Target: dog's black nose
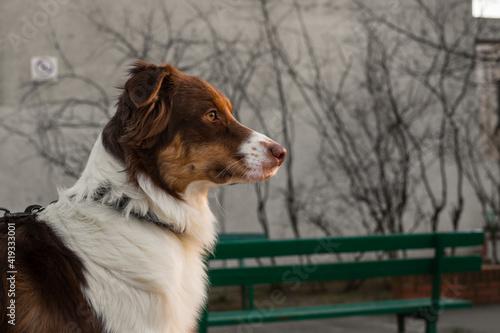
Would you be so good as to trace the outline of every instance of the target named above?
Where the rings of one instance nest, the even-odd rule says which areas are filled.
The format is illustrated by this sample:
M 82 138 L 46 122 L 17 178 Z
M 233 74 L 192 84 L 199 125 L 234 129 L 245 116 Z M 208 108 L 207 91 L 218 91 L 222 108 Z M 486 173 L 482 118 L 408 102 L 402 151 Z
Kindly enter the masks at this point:
M 270 150 L 271 152 L 274 157 L 278 159 L 278 165 L 281 166 L 284 161 L 285 157 L 287 152 L 285 148 L 278 144 L 276 144 L 272 146 L 271 145 Z

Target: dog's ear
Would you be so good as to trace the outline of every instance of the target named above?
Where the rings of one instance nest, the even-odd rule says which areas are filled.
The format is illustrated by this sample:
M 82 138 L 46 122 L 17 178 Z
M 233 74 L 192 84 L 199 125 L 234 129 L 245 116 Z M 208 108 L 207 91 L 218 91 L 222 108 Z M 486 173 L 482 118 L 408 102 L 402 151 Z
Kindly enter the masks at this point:
M 155 101 L 156 101 L 158 93 L 162 84 L 163 80 L 168 73 L 167 67 L 159 66 L 141 61 L 138 61 L 133 64 L 132 68 L 129 72 L 131 76 L 124 87 L 128 94 L 130 99 L 138 108 L 150 104 Z
M 167 99 L 168 93 L 159 93 L 164 80 L 170 80 L 171 72 L 169 66 L 159 66 L 141 61 L 136 61 L 130 71 L 131 76 L 124 86 L 124 93 L 121 98 L 119 104 L 120 117 L 124 126 L 124 133 L 119 142 L 125 143 L 130 149 L 134 148 L 151 148 L 155 142 L 155 136 L 165 130 L 169 121 L 171 111 Z

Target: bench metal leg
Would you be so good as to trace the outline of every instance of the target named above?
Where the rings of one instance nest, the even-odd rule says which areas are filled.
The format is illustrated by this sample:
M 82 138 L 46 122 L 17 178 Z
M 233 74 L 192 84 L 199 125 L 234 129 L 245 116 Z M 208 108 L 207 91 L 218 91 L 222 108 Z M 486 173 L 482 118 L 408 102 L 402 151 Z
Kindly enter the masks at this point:
M 241 285 L 240 287 L 241 303 L 241 309 L 244 310 L 248 309 L 247 293 L 247 289 L 245 285 Z
M 247 292 L 248 298 L 248 304 L 249 310 L 254 310 L 254 290 L 253 285 L 246 285 L 247 289 L 248 293 Z
M 398 333 L 404 333 L 405 331 L 405 315 L 403 314 L 397 314 L 397 315 Z
M 203 312 L 199 321 L 198 333 L 207 333 L 208 329 L 207 317 L 208 313 L 207 309 L 206 307 L 203 311 Z
M 254 308 L 254 292 L 253 285 L 242 285 L 240 290 L 242 302 L 241 306 L 242 310 L 253 310 Z
M 426 333 L 436 333 L 437 329 L 436 331 L 436 322 L 434 322 L 426 321 Z

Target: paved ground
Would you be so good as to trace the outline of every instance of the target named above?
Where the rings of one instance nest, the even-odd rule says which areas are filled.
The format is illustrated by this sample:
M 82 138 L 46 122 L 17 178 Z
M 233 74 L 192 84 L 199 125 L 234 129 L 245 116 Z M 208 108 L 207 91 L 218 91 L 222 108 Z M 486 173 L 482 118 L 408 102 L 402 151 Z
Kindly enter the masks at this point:
M 232 326 L 213 328 L 209 329 L 209 333 L 274 333 L 278 332 L 291 333 L 321 333 L 325 332 L 338 333 L 397 333 L 396 322 L 396 315 L 391 316 L 376 316 L 344 318 L 325 320 L 294 322 L 249 326 Z M 491 305 L 489 306 L 476 306 L 471 309 L 445 310 L 441 314 L 438 326 L 438 333 L 500 333 L 500 305 Z M 425 329 L 421 321 L 413 321 L 407 320 L 406 324 L 408 333 L 424 333 Z

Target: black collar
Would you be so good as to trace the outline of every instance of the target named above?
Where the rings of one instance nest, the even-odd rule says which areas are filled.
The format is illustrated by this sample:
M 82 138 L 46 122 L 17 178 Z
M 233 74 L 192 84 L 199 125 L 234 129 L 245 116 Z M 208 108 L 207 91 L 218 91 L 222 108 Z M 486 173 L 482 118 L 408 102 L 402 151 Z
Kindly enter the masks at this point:
M 114 202 L 108 202 L 103 200 L 106 194 L 110 193 L 110 187 L 99 187 L 96 191 L 92 197 L 93 200 L 116 210 L 123 213 L 126 207 L 132 199 L 129 197 L 124 195 L 118 200 Z M 162 220 L 153 212 L 151 210 L 145 215 L 131 209 L 130 214 L 137 218 L 137 219 L 149 222 L 166 229 L 178 235 L 183 233 L 179 230 L 171 223 L 168 223 Z

